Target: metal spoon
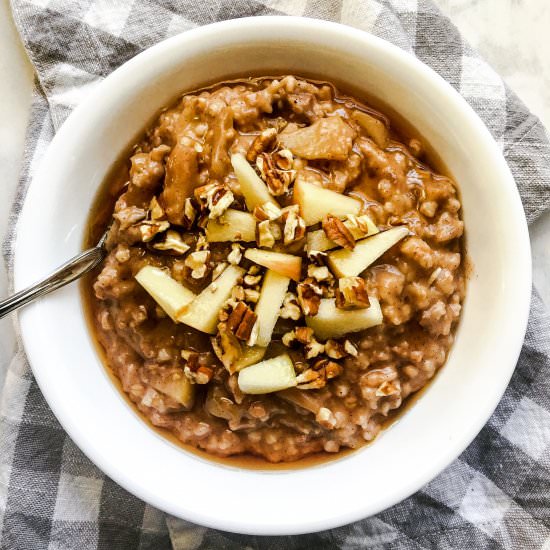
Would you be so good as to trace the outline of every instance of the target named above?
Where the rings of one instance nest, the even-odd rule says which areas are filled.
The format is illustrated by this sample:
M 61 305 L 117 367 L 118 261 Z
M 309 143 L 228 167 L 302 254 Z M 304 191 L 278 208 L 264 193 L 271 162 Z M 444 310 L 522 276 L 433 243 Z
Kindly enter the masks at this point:
M 97 266 L 105 257 L 107 252 L 104 245 L 108 230 L 107 230 L 100 239 L 96 246 L 79 254 L 61 266 L 55 271 L 45 278 L 1 301 L 0 302 L 0 319 L 12 311 L 25 305 L 39 297 L 43 296 L 68 284 L 77 279 Z

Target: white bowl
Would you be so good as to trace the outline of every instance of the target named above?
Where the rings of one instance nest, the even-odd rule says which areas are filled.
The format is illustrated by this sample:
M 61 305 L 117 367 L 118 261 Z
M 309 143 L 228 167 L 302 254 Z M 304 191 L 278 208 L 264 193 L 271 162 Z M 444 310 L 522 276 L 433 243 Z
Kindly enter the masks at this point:
M 97 189 L 113 162 L 159 110 L 183 91 L 238 75 L 286 73 L 311 74 L 365 91 L 390 105 L 415 126 L 440 154 L 461 187 L 469 255 L 474 265 L 462 319 L 450 358 L 427 391 L 409 411 L 370 446 L 331 463 L 302 470 L 254 471 L 222 466 L 183 451 L 155 433 L 129 407 L 108 378 L 91 341 L 76 284 L 27 307 L 20 316 L 24 344 L 37 381 L 52 410 L 74 441 L 104 472 L 129 491 L 162 510 L 194 522 L 224 530 L 255 534 L 296 534 L 335 527 L 381 511 L 420 489 L 461 453 L 484 425 L 501 397 L 513 371 L 524 338 L 530 298 L 531 266 L 528 233 L 518 192 L 505 161 L 487 129 L 457 92 L 434 72 L 408 54 L 385 41 L 346 26 L 302 18 L 263 17 L 227 21 L 192 30 L 158 44 L 126 63 L 103 81 L 72 114 L 53 140 L 29 189 L 18 228 L 15 270 L 16 288 L 22 288 L 81 250 L 88 211 Z

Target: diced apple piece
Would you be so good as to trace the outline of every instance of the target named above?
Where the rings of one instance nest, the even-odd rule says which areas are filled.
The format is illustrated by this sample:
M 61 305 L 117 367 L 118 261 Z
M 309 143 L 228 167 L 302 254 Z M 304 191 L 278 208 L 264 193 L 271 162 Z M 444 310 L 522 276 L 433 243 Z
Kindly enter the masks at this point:
M 205 333 L 214 334 L 218 323 L 218 315 L 224 304 L 231 294 L 232 289 L 238 282 L 245 272 L 242 268 L 230 264 L 219 277 L 202 291 L 190 304 L 187 310 L 184 314 L 178 316 L 178 321 Z
M 319 339 L 325 340 L 331 338 L 339 338 L 349 333 L 363 330 L 381 324 L 383 320 L 382 312 L 378 301 L 375 297 L 370 297 L 370 308 L 351 310 L 344 310 L 337 308 L 334 299 L 322 299 L 320 305 L 318 312 L 315 316 L 306 317 L 306 323 L 314 332 Z
M 288 354 L 283 354 L 245 368 L 239 372 L 238 379 L 238 384 L 241 391 L 247 394 L 263 394 L 270 393 L 293 387 L 297 385 L 296 376 L 293 363 Z
M 267 347 L 271 341 L 273 330 L 280 314 L 280 310 L 291 279 L 272 270 L 267 270 L 265 275 L 260 294 L 255 310 L 257 317 L 257 338 L 255 344 L 262 347 Z
M 361 203 L 357 200 L 351 197 L 319 186 L 299 179 L 295 184 L 293 194 L 293 202 L 299 205 L 302 218 L 304 219 L 307 226 L 313 225 L 322 221 L 327 214 L 331 214 L 340 218 L 344 218 L 348 214 L 352 214 L 357 215 L 361 208 Z
M 410 233 L 407 227 L 402 226 L 392 228 L 356 242 L 354 250 L 339 249 L 328 254 L 328 262 L 329 266 L 335 275 L 339 277 L 350 277 L 357 276 L 373 263 L 377 259 L 398 242 Z
M 381 148 L 383 149 L 387 146 L 389 138 L 389 133 L 387 128 L 383 121 L 373 116 L 361 111 L 354 111 L 352 116 L 365 131 L 370 138 Z
M 246 250 L 244 256 L 257 264 L 267 268 L 296 281 L 299 281 L 301 276 L 301 267 L 302 261 L 301 257 L 288 254 L 251 248 Z
M 177 373 L 173 373 L 168 377 L 154 377 L 151 381 L 151 386 L 158 391 L 170 397 L 182 405 L 188 410 L 192 408 L 194 400 L 194 393 L 195 387 L 185 375 L 182 370 Z
M 308 159 L 346 160 L 351 150 L 356 133 L 354 129 L 338 115 L 319 119 L 309 126 L 292 132 L 281 133 L 278 137 L 279 142 L 297 156 Z
M 248 209 L 251 213 L 255 207 L 260 206 L 267 202 L 277 204 L 274 198 L 269 192 L 268 188 L 264 181 L 258 176 L 253 168 L 242 154 L 233 154 L 231 157 L 231 162 L 240 185 L 241 192 L 244 197 Z
M 243 369 L 262 360 L 266 352 L 267 348 L 258 346 L 248 347 L 243 346 L 244 350 L 241 356 L 232 364 L 230 370 L 229 368 L 230 373 L 238 372 Z
M 328 238 L 323 229 L 308 232 L 306 236 L 307 251 L 323 251 L 330 250 L 339 246 L 338 244 Z M 379 232 L 379 230 L 374 222 L 366 215 L 361 215 L 360 217 L 362 221 L 367 227 L 367 231 L 366 233 L 348 220 L 344 221 L 344 225 L 348 228 L 355 239 L 361 239 L 375 234 Z
M 250 242 L 256 240 L 256 220 L 252 214 L 233 209 L 228 209 L 220 218 L 209 220 L 206 227 L 206 238 L 208 242 L 234 242 L 239 241 Z
M 157 267 L 149 266 L 145 266 L 134 276 L 140 284 L 153 298 L 164 311 L 176 322 L 178 316 L 186 310 L 189 305 L 195 298 L 195 294 L 175 280 L 162 269 Z

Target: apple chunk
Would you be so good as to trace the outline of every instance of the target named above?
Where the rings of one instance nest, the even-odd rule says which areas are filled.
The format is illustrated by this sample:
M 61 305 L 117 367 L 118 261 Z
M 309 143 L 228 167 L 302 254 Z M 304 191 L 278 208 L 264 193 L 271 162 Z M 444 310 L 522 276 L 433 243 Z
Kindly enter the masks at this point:
M 267 347 L 271 341 L 273 330 L 280 314 L 280 310 L 291 279 L 272 270 L 268 269 L 265 275 L 260 294 L 255 310 L 257 317 L 257 339 L 255 343 L 258 346 Z
M 383 121 L 367 113 L 360 111 L 354 111 L 352 114 L 352 118 L 356 120 L 360 126 L 364 129 L 367 134 L 379 147 L 383 149 L 387 146 L 389 139 L 389 134 L 387 126 L 385 125 Z
M 349 214 L 357 215 L 361 208 L 361 203 L 357 200 L 351 197 L 316 185 L 303 180 L 298 180 L 295 184 L 293 194 L 293 202 L 299 205 L 301 214 L 307 226 L 313 225 L 320 222 L 329 214 L 342 218 Z
M 134 276 L 140 284 L 153 298 L 164 311 L 176 322 L 178 315 L 182 314 L 194 299 L 196 295 L 191 291 L 172 278 L 167 272 L 160 268 L 151 266 L 145 266 Z
M 224 304 L 229 297 L 233 288 L 238 282 L 245 272 L 242 268 L 230 264 L 222 273 L 219 277 L 202 291 L 190 304 L 186 312 L 178 316 L 178 321 L 205 333 L 214 334 L 218 323 L 218 315 Z
M 402 226 L 392 228 L 356 242 L 354 250 L 339 249 L 328 254 L 328 262 L 329 266 L 335 275 L 339 277 L 350 277 L 357 276 L 373 263 L 377 259 L 398 242 L 410 233 L 407 227 Z
M 323 251 L 330 250 L 339 246 L 338 244 L 328 238 L 324 230 L 320 229 L 315 231 L 307 232 L 306 237 L 307 249 L 309 252 L 314 251 Z M 374 222 L 366 215 L 361 215 L 359 218 L 365 227 L 366 231 L 360 228 L 349 220 L 343 221 L 344 225 L 348 228 L 355 239 L 361 239 L 375 234 L 379 232 L 379 230 Z
M 208 242 L 232 242 L 239 241 L 250 242 L 256 240 L 256 220 L 252 214 L 233 209 L 228 209 L 220 218 L 209 220 L 206 227 L 206 238 Z
M 194 400 L 194 395 L 195 385 L 191 383 L 181 369 L 179 372 L 173 373 L 167 377 L 156 376 L 151 379 L 151 386 L 158 391 L 170 397 L 182 405 L 188 410 L 192 408 Z
M 296 281 L 299 281 L 301 276 L 301 267 L 302 261 L 301 257 L 288 254 L 251 248 L 246 250 L 244 256 L 257 264 L 267 268 Z
M 306 317 L 306 323 L 314 332 L 319 339 L 325 340 L 331 338 L 338 338 L 352 332 L 357 332 L 381 324 L 383 320 L 382 312 L 378 301 L 375 297 L 370 297 L 370 308 L 351 310 L 344 310 L 337 308 L 334 299 L 321 299 L 320 306 L 318 312 L 315 316 Z
M 245 368 L 239 372 L 238 379 L 238 384 L 241 391 L 248 394 L 264 394 L 278 391 L 292 387 L 297 386 L 296 376 L 293 363 L 288 354 L 283 354 L 275 357 Z
M 268 188 L 264 181 L 257 175 L 255 171 L 242 154 L 233 154 L 231 157 L 231 162 L 240 185 L 241 192 L 244 197 L 248 209 L 252 212 L 254 208 L 267 202 L 277 204 L 275 200 L 269 192 Z

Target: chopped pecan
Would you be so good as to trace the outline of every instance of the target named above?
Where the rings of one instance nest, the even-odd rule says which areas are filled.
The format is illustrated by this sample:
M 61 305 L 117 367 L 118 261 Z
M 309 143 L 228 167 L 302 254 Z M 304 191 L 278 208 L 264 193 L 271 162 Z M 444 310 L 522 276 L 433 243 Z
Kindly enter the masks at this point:
M 299 214 L 299 205 L 293 205 L 283 208 L 282 219 L 284 226 L 283 232 L 284 240 L 284 244 L 288 245 L 305 237 L 306 225 L 304 220 Z
M 275 196 L 284 195 L 288 190 L 289 185 L 292 183 L 293 176 L 292 172 L 279 170 L 275 166 L 272 157 L 266 153 L 262 153 L 257 160 L 257 164 L 271 194 Z
M 321 297 L 323 294 L 323 289 L 312 281 L 307 280 L 297 285 L 297 296 L 298 302 L 306 316 L 312 316 L 317 314 L 320 304 Z
M 242 246 L 238 243 L 232 243 L 231 247 L 232 249 L 228 256 L 227 257 L 228 262 L 233 265 L 239 265 L 242 259 Z
M 353 250 L 355 246 L 355 240 L 350 230 L 345 226 L 344 222 L 335 216 L 327 214 L 322 222 L 322 227 L 328 239 L 349 250 Z
M 281 217 L 282 211 L 278 206 L 270 202 L 267 202 L 263 204 L 254 208 L 253 214 L 258 221 L 267 221 L 265 220 L 273 221 Z
M 167 221 L 144 221 L 139 225 L 139 229 L 141 234 L 141 238 L 143 242 L 149 242 L 158 234 L 165 231 L 170 227 L 170 223 Z
M 298 389 L 318 389 L 324 387 L 328 380 L 332 379 L 338 376 L 343 372 L 343 368 L 337 363 L 328 359 L 320 359 L 313 364 L 313 366 L 307 369 L 297 376 Z
M 294 157 L 292 153 L 289 149 L 280 149 L 282 150 L 276 151 L 271 155 L 275 164 L 279 169 L 287 171 L 293 167 Z
M 368 215 L 364 215 L 358 216 L 352 214 L 348 214 L 344 223 L 346 227 L 350 230 L 355 239 L 361 238 L 367 235 L 370 231 L 373 223 L 371 219 Z
M 228 329 L 240 340 L 247 341 L 250 336 L 257 319 L 256 314 L 252 311 L 248 305 L 241 301 L 236 304 L 236 305 L 230 314 L 226 324 Z
M 197 216 L 197 212 L 194 206 L 191 198 L 186 198 L 184 203 L 184 207 L 183 224 L 186 229 L 191 229 L 195 221 Z
M 246 302 L 255 303 L 259 300 L 260 294 L 261 293 L 257 290 L 253 289 L 246 288 L 248 289 L 244 289 L 245 300 Z
M 325 344 L 325 352 L 327 356 L 333 359 L 339 359 L 343 358 L 348 354 L 345 348 L 344 343 L 339 342 L 335 340 L 327 340 Z
M 197 279 L 203 278 L 208 271 L 209 267 L 210 251 L 206 250 L 198 250 L 188 255 L 185 261 L 185 266 L 191 269 L 191 277 Z
M 356 346 L 349 340 L 346 339 L 344 343 L 344 348 L 346 352 L 350 355 L 354 357 L 358 357 L 358 350 Z
M 274 146 L 276 141 L 277 131 L 275 128 L 268 128 L 264 130 L 255 138 L 247 152 L 246 157 L 247 161 L 251 163 L 255 162 L 258 155 L 264 152 L 270 150 Z
M 225 368 L 231 372 L 232 367 L 242 354 L 242 347 L 235 335 L 228 329 L 227 324 L 222 322 L 218 324 L 218 331 L 215 337 L 211 337 L 211 342 L 214 352 Z
M 153 248 L 163 251 L 170 251 L 180 255 L 186 253 L 190 248 L 190 246 L 184 242 L 179 233 L 173 230 L 167 230 L 164 241 L 157 243 L 153 244 Z
M 309 343 L 314 340 L 313 331 L 314 330 L 309 327 L 296 327 L 294 330 L 296 340 L 303 344 Z
M 302 315 L 302 311 L 298 303 L 295 293 L 287 292 L 284 299 L 280 314 L 281 318 L 286 319 L 291 319 L 296 321 L 300 319 Z
M 345 277 L 338 279 L 338 287 L 335 292 L 336 306 L 341 309 L 366 308 L 370 307 L 370 302 L 367 292 L 365 280 L 360 277 Z
M 325 266 L 327 262 L 327 253 L 325 252 L 313 250 L 308 252 L 308 258 L 312 263 L 313 264 L 320 267 Z
M 249 273 L 244 276 L 244 277 L 243 281 L 245 286 L 249 288 L 257 286 L 261 281 L 262 277 L 261 273 L 257 275 Z
M 209 210 L 208 219 L 218 219 L 232 203 L 234 199 L 232 191 L 225 185 L 217 183 L 211 183 L 195 189 L 194 194 L 196 199 L 202 207 Z
M 319 282 L 326 281 L 333 278 L 332 274 L 329 270 L 327 266 L 318 266 L 314 264 L 309 264 L 307 273 L 309 278 L 310 277 L 314 279 Z
M 269 248 L 273 247 L 276 241 L 275 237 L 271 230 L 271 223 L 268 219 L 257 224 L 257 243 L 259 247 Z
M 182 357 L 186 362 L 184 369 L 184 373 L 186 377 L 196 384 L 207 384 L 212 378 L 214 373 L 214 369 L 211 363 L 211 353 L 201 353 L 191 350 L 185 350 L 185 349 L 180 352 Z

